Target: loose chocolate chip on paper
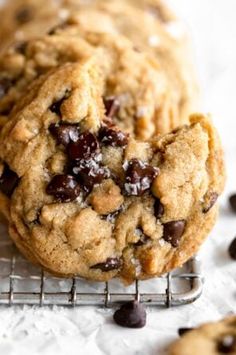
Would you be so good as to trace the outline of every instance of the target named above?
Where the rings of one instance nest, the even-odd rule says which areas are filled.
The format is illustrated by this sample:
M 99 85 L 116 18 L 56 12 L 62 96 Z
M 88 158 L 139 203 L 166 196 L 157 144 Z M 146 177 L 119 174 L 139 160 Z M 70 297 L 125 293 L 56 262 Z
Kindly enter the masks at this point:
M 206 197 L 206 201 L 204 206 L 203 208 L 203 212 L 204 214 L 208 213 L 215 204 L 216 203 L 219 196 L 218 193 L 214 192 L 210 192 Z
M 178 331 L 178 333 L 180 337 L 189 332 L 193 330 L 195 328 L 191 328 L 183 327 L 184 328 L 179 328 Z
M 232 211 L 236 213 L 236 194 L 234 194 L 229 197 L 229 201 Z
M 230 257 L 234 260 L 236 260 L 236 238 L 234 238 L 234 239 L 231 243 L 229 247 L 229 251 L 228 249 Z
M 77 126 L 68 124 L 62 124 L 64 123 L 60 124 L 51 124 L 49 128 L 50 133 L 56 138 L 58 144 L 62 144 L 62 145 L 66 146 L 71 142 L 76 142 L 78 139 L 79 135 L 79 131 Z
M 16 173 L 11 170 L 7 164 L 5 164 L 3 172 L 1 177 L 0 178 L 0 190 L 1 192 L 9 197 L 11 196 L 17 186 L 19 182 L 19 178 Z
M 122 265 L 122 263 L 121 259 L 117 258 L 109 258 L 105 261 L 107 262 L 97 264 L 91 267 L 93 269 L 99 269 L 103 272 L 107 272 L 119 269 Z
M 105 126 L 101 128 L 99 134 L 99 140 L 105 145 L 109 145 L 114 147 L 118 146 L 119 147 L 125 147 L 128 143 L 128 135 L 117 129 L 116 129 L 109 127 Z
M 113 317 L 115 322 L 120 326 L 130 328 L 141 328 L 145 326 L 146 324 L 146 312 L 144 306 L 137 301 L 132 301 L 134 302 L 129 302 L 122 305 L 120 309 L 119 309 L 115 312 Z
M 46 189 L 47 194 L 54 196 L 58 201 L 63 202 L 69 202 L 73 201 L 79 196 L 80 192 L 80 187 L 74 177 L 70 175 L 56 175 L 49 184 Z
M 164 207 L 162 203 L 161 204 L 160 199 L 156 199 L 154 205 L 154 210 L 155 216 L 158 220 L 159 219 L 164 215 Z
M 108 98 L 104 98 L 104 103 L 106 111 L 105 113 L 107 117 L 113 118 L 113 117 L 117 115 L 120 109 L 120 104 L 119 100 L 115 97 L 106 97 Z
M 186 225 L 186 221 L 184 220 L 181 220 L 177 221 L 172 221 L 164 224 L 164 233 L 163 237 L 165 241 L 169 242 L 173 247 L 178 247 L 180 240 L 185 230 Z
M 230 335 L 224 335 L 224 337 L 219 341 L 217 345 L 217 349 L 220 353 L 227 354 L 235 354 L 236 352 L 236 336 L 234 335 L 228 334 Z
M 147 191 L 150 189 L 154 179 L 155 179 L 159 172 L 159 169 L 145 163 L 137 159 L 133 159 L 129 162 L 125 172 L 126 174 L 125 183 L 124 188 L 125 186 L 125 191 L 128 196 L 141 196 Z

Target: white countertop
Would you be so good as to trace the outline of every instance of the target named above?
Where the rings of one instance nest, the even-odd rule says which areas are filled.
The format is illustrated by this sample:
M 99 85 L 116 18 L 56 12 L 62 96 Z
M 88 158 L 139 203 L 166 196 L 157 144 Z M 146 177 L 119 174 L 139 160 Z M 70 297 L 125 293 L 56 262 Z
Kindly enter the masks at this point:
M 236 235 L 236 217 L 228 210 L 227 197 L 230 192 L 236 192 L 236 43 L 236 0 L 170 0 L 178 13 L 185 19 L 192 33 L 197 56 L 197 63 L 204 93 L 203 111 L 212 113 L 216 124 L 221 134 L 225 149 L 228 173 L 228 180 L 225 194 L 221 200 L 221 211 L 219 220 L 217 225 L 202 249 L 201 254 L 205 279 L 204 291 L 202 297 L 193 304 L 178 308 L 164 309 L 148 309 L 147 327 L 139 330 L 123 329 L 113 324 L 112 317 L 113 311 L 100 308 L 83 307 L 71 310 L 63 308 L 43 309 L 26 307 L 0 308 L 0 354 L 7 355 L 55 355 L 75 354 L 88 355 L 148 355 L 165 354 L 165 349 L 171 341 L 177 337 L 176 330 L 180 327 L 195 326 L 205 321 L 215 320 L 231 312 L 236 312 L 236 263 L 230 260 L 227 253 L 227 249 L 231 239 Z

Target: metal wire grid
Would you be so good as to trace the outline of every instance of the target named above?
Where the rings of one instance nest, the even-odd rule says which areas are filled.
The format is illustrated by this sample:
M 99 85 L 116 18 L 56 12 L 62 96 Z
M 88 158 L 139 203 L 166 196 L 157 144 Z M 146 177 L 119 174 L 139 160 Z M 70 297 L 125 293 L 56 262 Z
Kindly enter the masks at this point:
M 76 278 L 66 280 L 53 277 L 41 270 L 38 275 L 31 274 L 24 276 L 20 271 L 20 263 L 24 262 L 31 265 L 15 253 L 10 257 L 0 257 L 0 284 L 4 281 L 8 289 L 0 290 L 0 305 L 6 305 L 10 306 L 17 305 L 28 305 L 49 306 L 55 305 L 60 306 L 69 306 L 73 307 L 86 305 L 112 307 L 124 302 L 133 300 L 135 299 L 150 306 L 164 306 L 169 307 L 183 305 L 193 302 L 201 296 L 203 285 L 203 279 L 200 270 L 200 262 L 196 257 L 189 261 L 187 265 L 187 271 L 181 269 L 176 273 L 170 273 L 152 282 L 160 280 L 165 284 L 164 291 L 156 290 L 155 292 L 141 291 L 141 285 L 145 290 L 145 281 L 141 282 L 136 282 L 131 293 L 124 287 L 117 291 L 112 291 L 110 282 L 100 284 L 100 290 L 95 289 L 89 292 L 84 289 L 83 280 Z M 65 282 L 68 290 L 62 290 L 58 287 L 52 291 L 46 291 L 46 282 Z M 176 281 L 185 282 L 185 288 L 178 291 L 174 291 Z M 26 282 L 30 284 L 30 290 L 24 289 L 19 290 L 18 282 Z M 10 269 L 8 273 L 4 274 L 4 266 L 9 265 Z M 92 284 L 97 286 L 97 283 Z

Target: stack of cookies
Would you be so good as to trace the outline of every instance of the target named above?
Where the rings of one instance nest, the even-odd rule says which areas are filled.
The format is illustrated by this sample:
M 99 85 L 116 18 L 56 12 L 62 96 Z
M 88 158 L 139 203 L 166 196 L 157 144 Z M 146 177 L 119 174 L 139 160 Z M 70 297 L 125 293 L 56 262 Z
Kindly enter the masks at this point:
M 184 263 L 195 253 L 214 225 L 218 208 L 216 202 L 224 187 L 224 168 L 221 144 L 210 119 L 200 114 L 193 114 L 197 109 L 197 88 L 191 62 L 191 54 L 183 26 L 160 0 L 9 0 L 1 11 L 0 38 L 0 160 L 0 208 L 9 225 L 9 234 L 19 249 L 26 257 L 54 274 L 67 277 L 75 275 L 98 281 L 119 277 L 126 283 L 158 276 Z

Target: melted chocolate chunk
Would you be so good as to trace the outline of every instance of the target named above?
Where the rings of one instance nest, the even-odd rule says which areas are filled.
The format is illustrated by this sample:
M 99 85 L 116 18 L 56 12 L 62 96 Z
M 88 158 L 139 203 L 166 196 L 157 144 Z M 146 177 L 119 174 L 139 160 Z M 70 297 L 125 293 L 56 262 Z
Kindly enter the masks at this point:
M 234 194 L 229 197 L 229 201 L 232 211 L 236 213 L 236 194 Z
M 101 160 L 101 155 L 99 143 L 96 137 L 96 136 L 89 132 L 85 132 L 81 134 L 80 134 L 77 141 L 75 142 L 71 142 L 68 146 L 68 154 L 70 159 L 76 162 L 80 165 L 80 163 L 84 164 L 84 161 L 93 159 L 93 160 L 97 161 Z
M 236 260 L 236 238 L 234 238 L 234 239 L 231 243 L 229 247 L 229 251 L 228 249 L 230 257 L 234 260 Z
M 106 111 L 105 113 L 107 117 L 113 118 L 113 117 L 117 115 L 120 109 L 120 105 L 119 100 L 115 97 L 107 97 L 109 98 L 104 98 L 104 103 Z
M 121 268 L 122 264 L 122 263 L 121 259 L 117 258 L 109 258 L 105 261 L 107 262 L 97 264 L 91 267 L 93 269 L 99 269 L 103 272 L 108 272 L 113 270 L 117 270 Z
M 218 193 L 214 192 L 212 192 L 207 196 L 207 200 L 205 206 L 203 208 L 203 212 L 204 214 L 208 213 L 215 204 L 216 203 L 219 196 Z
M 164 215 L 164 207 L 162 203 L 161 204 L 160 199 L 156 199 L 154 205 L 154 210 L 155 216 L 158 220 L 159 219 Z
M 5 164 L 3 173 L 2 174 L 0 178 L 0 190 L 1 192 L 9 197 L 13 194 L 14 190 L 17 186 L 19 182 L 19 178 L 16 173 L 11 170 L 10 170 L 9 166 Z
M 76 180 L 73 176 L 69 175 L 56 175 L 49 184 L 46 189 L 47 194 L 54 196 L 58 201 L 63 202 L 69 202 L 73 201 L 79 196 L 80 192 L 80 188 Z
M 116 129 L 109 127 L 105 126 L 101 128 L 99 134 L 99 140 L 105 145 L 110 145 L 114 147 L 118 146 L 119 147 L 125 147 L 128 143 L 128 135 L 117 129 Z
M 218 342 L 217 346 L 217 350 L 221 353 L 226 354 L 235 354 L 236 352 L 236 336 L 234 335 L 228 334 L 230 335 L 226 335 Z
M 195 328 L 188 328 L 182 327 L 184 328 L 179 328 L 178 331 L 178 333 L 180 337 L 189 332 L 193 330 Z
M 146 312 L 144 306 L 137 301 L 132 301 L 134 302 L 128 302 L 121 306 L 122 307 L 115 312 L 113 317 L 115 322 L 119 325 L 123 327 L 132 328 L 141 328 L 145 326 L 146 324 Z
M 79 164 L 79 165 L 72 168 L 73 174 L 76 175 L 81 185 L 85 192 L 89 192 L 93 189 L 94 185 L 101 183 L 103 179 L 109 178 L 110 177 L 110 173 L 109 169 L 103 166 L 102 166 L 94 160 L 90 159 L 86 160 L 83 161 L 85 162 Z
M 24 24 L 32 20 L 33 18 L 33 9 L 30 7 L 22 7 L 16 14 L 16 19 L 19 24 Z
M 77 127 L 73 125 L 67 124 L 62 124 L 51 124 L 49 128 L 50 133 L 56 138 L 58 144 L 62 144 L 62 145 L 66 146 L 71 142 L 76 142 L 78 139 L 79 135 L 79 131 Z
M 125 186 L 124 184 L 126 194 L 129 196 L 141 196 L 147 191 L 150 189 L 154 179 L 155 179 L 159 172 L 159 169 L 147 164 L 142 162 L 142 161 L 136 159 L 132 159 L 134 160 L 129 161 L 126 171 Z
M 180 240 L 185 230 L 186 225 L 186 221 L 184 220 L 178 220 L 180 221 L 175 221 L 169 222 L 163 225 L 164 227 L 164 233 L 163 237 L 165 241 L 169 242 L 173 247 L 178 247 Z
M 12 86 L 13 83 L 11 79 L 7 78 L 0 78 L 0 99 L 2 99 L 7 93 Z

